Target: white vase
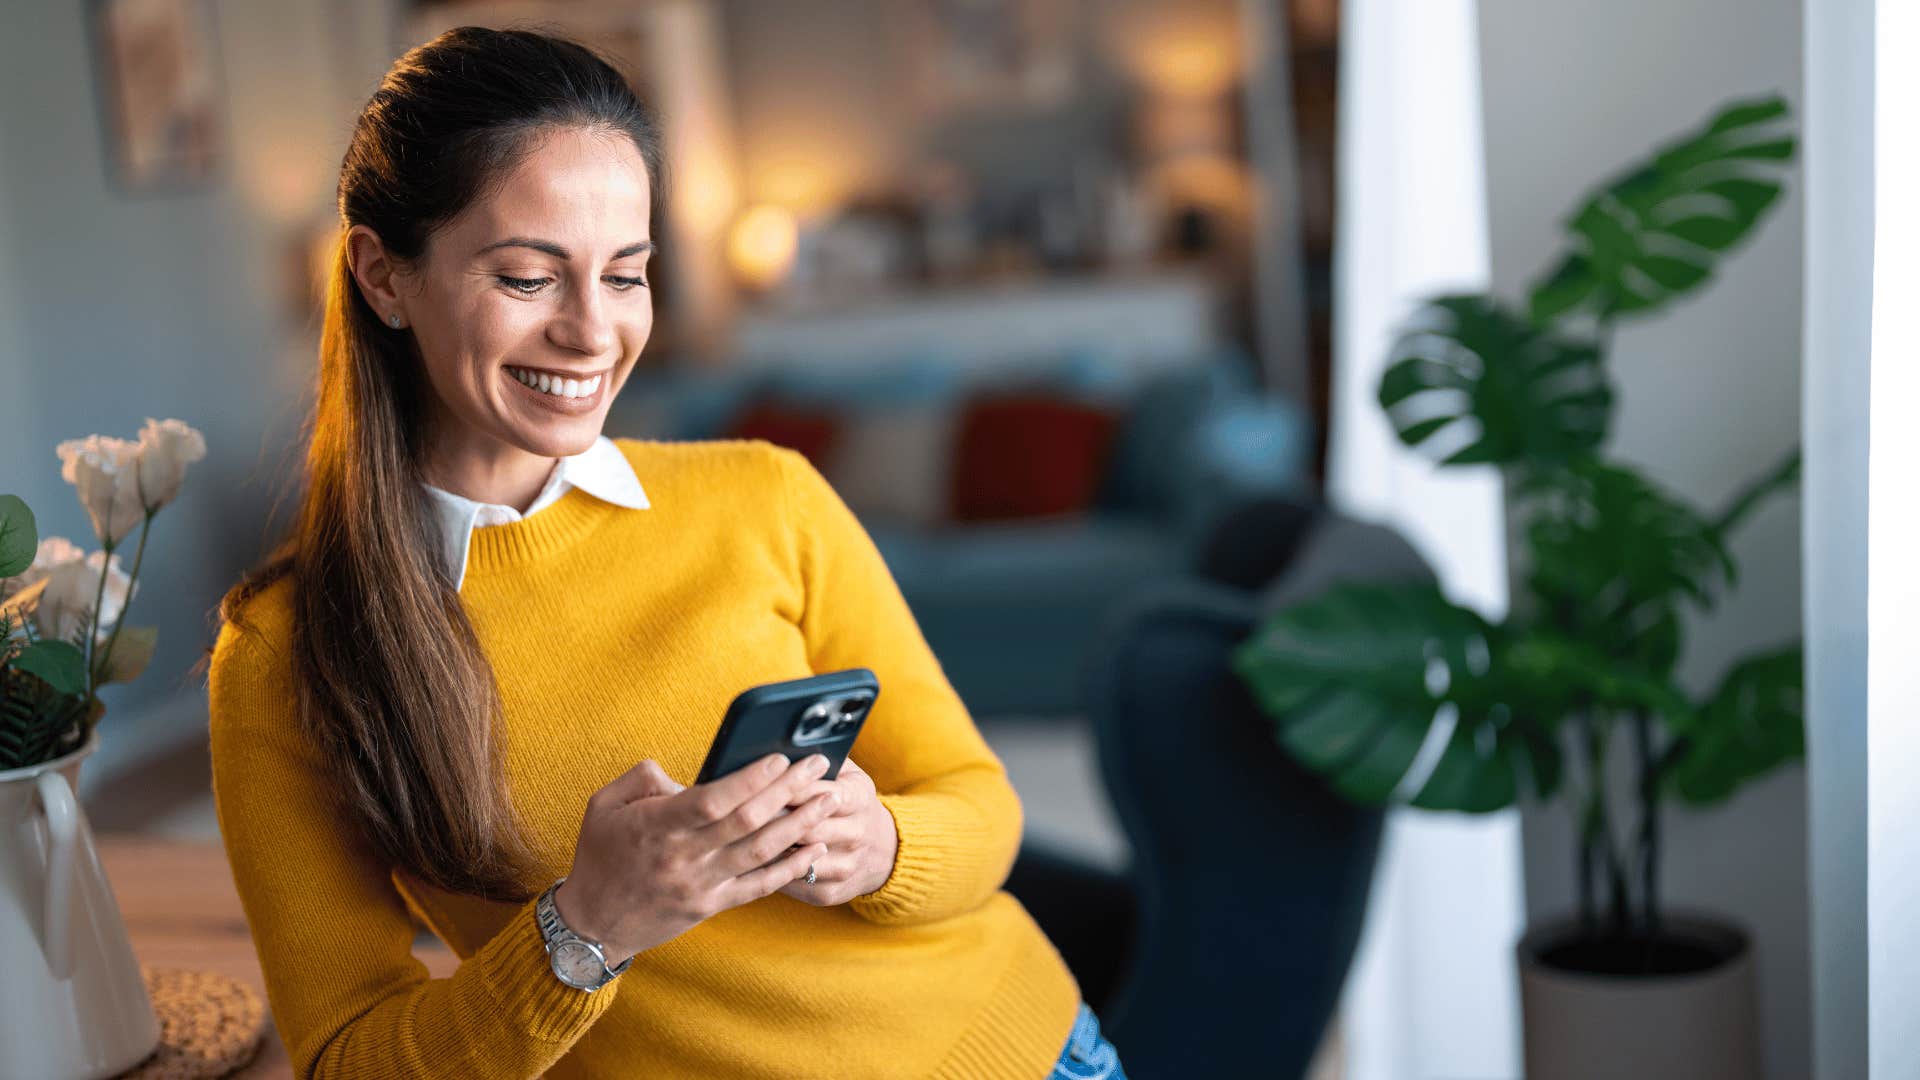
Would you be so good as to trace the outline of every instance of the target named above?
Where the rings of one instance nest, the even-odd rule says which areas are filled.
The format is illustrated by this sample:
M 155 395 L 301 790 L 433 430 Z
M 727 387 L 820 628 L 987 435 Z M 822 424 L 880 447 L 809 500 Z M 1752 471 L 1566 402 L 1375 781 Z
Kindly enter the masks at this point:
M 98 746 L 97 728 L 79 749 L 46 763 L 0 772 L 0 1077 L 30 1077 L 45 1080 L 94 1080 L 119 1074 L 144 1060 L 159 1044 L 160 1027 L 109 882 L 98 859 L 89 824 L 75 796 L 79 766 Z
M 1752 947 L 1747 933 L 1719 919 L 1676 914 L 1663 919 L 1665 930 L 1689 940 L 1714 959 L 1710 966 L 1680 974 L 1622 975 L 1570 970 L 1549 960 L 1556 948 L 1574 939 L 1576 925 L 1568 920 L 1543 924 L 1529 931 L 1518 946 L 1526 1077 L 1533 1080 L 1757 1080 L 1760 1076 L 1756 991 Z

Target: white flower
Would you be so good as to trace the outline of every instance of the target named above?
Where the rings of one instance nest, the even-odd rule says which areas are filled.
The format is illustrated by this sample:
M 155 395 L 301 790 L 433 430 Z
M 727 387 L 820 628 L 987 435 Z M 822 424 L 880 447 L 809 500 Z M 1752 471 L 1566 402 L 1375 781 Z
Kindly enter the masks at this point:
M 178 419 L 158 420 L 148 418 L 139 435 L 139 465 L 140 490 L 147 510 L 157 510 L 173 500 L 182 482 L 188 465 L 205 457 L 207 444 L 200 432 Z
M 73 484 L 101 542 L 109 546 L 115 545 L 142 520 L 145 512 L 138 489 L 139 443 L 96 435 L 83 439 L 62 441 L 56 448 L 63 465 L 62 478 Z
M 44 575 L 48 580 L 34 610 L 35 627 L 42 637 L 80 644 L 88 626 L 103 563 L 109 567 L 105 588 L 101 596 L 101 619 L 97 633 L 103 636 L 117 622 L 137 587 L 123 570 L 117 555 L 108 560 L 104 551 L 97 550 L 83 558 L 72 558 L 52 564 Z
M 66 538 L 58 536 L 49 536 L 41 539 L 36 550 L 36 555 L 30 566 L 10 581 L 15 591 L 28 587 L 49 575 L 54 566 L 67 562 L 83 559 L 85 555 L 83 550 Z

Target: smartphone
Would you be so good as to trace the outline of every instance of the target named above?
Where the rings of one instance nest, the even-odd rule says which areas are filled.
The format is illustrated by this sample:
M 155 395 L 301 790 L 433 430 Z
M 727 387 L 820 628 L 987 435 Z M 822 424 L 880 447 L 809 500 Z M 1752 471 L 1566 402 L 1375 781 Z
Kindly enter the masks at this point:
M 825 755 L 829 763 L 824 779 L 835 779 L 879 692 L 877 676 L 866 668 L 854 668 L 751 687 L 743 691 L 731 702 L 695 783 L 716 779 L 776 752 L 796 761 L 815 752 Z

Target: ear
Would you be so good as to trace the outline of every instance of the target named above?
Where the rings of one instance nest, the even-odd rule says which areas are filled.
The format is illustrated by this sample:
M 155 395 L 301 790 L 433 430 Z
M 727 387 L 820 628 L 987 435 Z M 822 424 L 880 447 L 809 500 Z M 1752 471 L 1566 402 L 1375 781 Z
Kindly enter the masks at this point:
M 365 225 L 354 225 L 346 237 L 346 248 L 352 275 L 365 300 L 383 322 L 390 322 L 393 315 L 400 315 L 402 326 L 410 324 L 411 320 L 405 308 L 398 286 L 399 268 L 386 251 L 377 233 Z

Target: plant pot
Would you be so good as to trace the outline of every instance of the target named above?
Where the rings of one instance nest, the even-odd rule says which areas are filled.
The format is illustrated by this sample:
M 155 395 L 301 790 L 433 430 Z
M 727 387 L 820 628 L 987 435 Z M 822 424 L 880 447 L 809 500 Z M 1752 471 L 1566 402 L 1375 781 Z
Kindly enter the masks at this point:
M 1749 935 L 1723 920 L 1697 915 L 1667 915 L 1661 939 L 1653 944 L 1585 941 L 1576 920 L 1567 919 L 1539 925 L 1526 934 L 1517 947 L 1524 1035 L 1525 1076 L 1533 1080 L 1757 1080 L 1760 1074 L 1755 977 Z
M 79 766 L 99 745 L 96 729 L 78 749 L 52 761 L 0 772 L 0 981 L 0 1076 L 90 1080 L 118 1075 L 145 1059 L 159 1044 L 161 1030 L 110 885 L 98 858 L 87 820 L 75 797 Z

